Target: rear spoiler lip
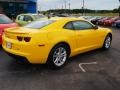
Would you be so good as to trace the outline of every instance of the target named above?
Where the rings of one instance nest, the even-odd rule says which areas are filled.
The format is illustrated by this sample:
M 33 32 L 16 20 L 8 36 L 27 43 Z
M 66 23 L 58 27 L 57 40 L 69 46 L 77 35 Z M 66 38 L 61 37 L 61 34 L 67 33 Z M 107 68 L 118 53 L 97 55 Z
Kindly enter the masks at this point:
M 15 32 L 5 31 L 5 34 L 9 33 L 12 34 L 30 34 L 30 32 Z

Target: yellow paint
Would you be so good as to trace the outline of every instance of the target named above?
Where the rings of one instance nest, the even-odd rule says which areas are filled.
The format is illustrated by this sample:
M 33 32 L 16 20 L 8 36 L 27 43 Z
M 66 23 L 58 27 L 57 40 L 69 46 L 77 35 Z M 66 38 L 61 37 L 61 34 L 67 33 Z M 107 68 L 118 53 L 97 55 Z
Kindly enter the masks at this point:
M 72 30 L 64 29 L 63 26 L 68 22 L 78 20 L 83 20 L 85 19 L 69 18 L 52 18 L 52 20 L 56 20 L 57 21 L 39 30 L 21 27 L 8 29 L 5 32 L 3 36 L 3 42 L 2 47 L 3 45 L 4 50 L 15 55 L 17 55 L 22 56 L 27 58 L 30 63 L 38 63 L 42 64 L 46 63 L 48 56 L 52 48 L 57 44 L 61 42 L 65 42 L 69 44 L 71 51 L 70 57 L 78 54 L 102 47 L 106 36 L 108 33 L 112 33 L 113 32 L 109 29 L 105 28 L 100 28 L 96 30 L 95 29 L 81 30 Z M 17 36 L 26 37 L 31 37 L 31 38 L 30 42 L 21 41 L 21 42 L 17 40 Z M 12 48 L 10 49 L 6 47 L 7 42 L 13 43 L 12 44 Z

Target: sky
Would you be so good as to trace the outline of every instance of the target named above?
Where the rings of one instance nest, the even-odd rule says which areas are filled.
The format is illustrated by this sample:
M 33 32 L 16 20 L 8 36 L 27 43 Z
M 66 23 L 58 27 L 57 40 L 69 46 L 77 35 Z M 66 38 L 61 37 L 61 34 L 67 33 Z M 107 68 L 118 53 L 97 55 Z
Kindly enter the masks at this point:
M 103 9 L 107 10 L 111 10 L 115 8 L 118 8 L 119 4 L 120 6 L 119 0 L 85 0 L 85 8 L 89 9 L 98 10 L 105 10 Z M 60 9 L 65 8 L 65 0 L 38 0 L 38 9 L 42 11 L 43 11 L 51 9 Z M 71 9 L 78 9 L 82 8 L 83 2 L 82 4 L 83 0 L 66 0 L 67 4 L 68 5 L 66 5 L 68 9 L 69 7 L 69 1 L 71 4 Z

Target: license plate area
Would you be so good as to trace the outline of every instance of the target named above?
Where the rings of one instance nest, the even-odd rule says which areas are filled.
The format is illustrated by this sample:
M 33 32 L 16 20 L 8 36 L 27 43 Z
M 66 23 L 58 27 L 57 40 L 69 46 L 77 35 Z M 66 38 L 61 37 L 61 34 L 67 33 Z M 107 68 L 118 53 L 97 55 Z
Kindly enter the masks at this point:
M 6 42 L 6 47 L 10 49 L 12 48 L 12 43 L 8 42 Z

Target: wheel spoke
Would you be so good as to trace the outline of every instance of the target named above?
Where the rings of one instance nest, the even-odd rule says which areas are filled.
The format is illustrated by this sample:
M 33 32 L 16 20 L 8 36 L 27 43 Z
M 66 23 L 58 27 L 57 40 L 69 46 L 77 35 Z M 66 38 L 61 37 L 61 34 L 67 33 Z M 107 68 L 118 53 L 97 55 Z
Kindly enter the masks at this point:
M 67 58 L 67 52 L 65 48 L 61 47 L 59 47 L 59 48 L 55 50 L 53 57 L 54 64 L 58 66 L 60 66 L 64 64 Z
M 111 42 L 111 38 L 109 37 L 107 37 L 105 43 L 105 47 L 108 48 L 110 47 Z
M 65 50 L 62 54 L 61 52 L 61 55 L 66 55 L 66 54 Z
M 57 57 L 54 62 L 57 63 L 59 63 L 57 62 L 59 61 Z

